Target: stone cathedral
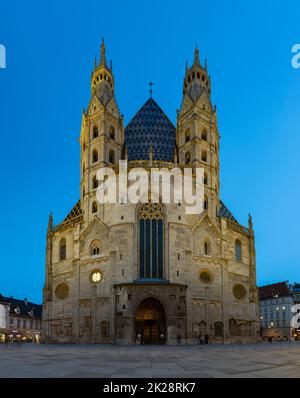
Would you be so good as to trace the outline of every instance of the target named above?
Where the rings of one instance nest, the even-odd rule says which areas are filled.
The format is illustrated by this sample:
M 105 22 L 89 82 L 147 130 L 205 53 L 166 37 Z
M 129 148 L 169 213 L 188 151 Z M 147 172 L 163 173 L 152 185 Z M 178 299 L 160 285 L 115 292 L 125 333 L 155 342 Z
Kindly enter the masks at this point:
M 245 343 L 258 341 L 259 332 L 254 236 L 251 215 L 247 227 L 241 225 L 220 199 L 220 185 L 219 136 L 216 109 L 211 102 L 211 83 L 206 64 L 201 64 L 197 47 L 192 65 L 186 67 L 183 83 L 183 97 L 175 126 L 152 97 L 152 89 L 150 97 L 125 128 L 115 95 L 115 81 L 111 65 L 106 62 L 105 46 L 102 40 L 100 61 L 95 63 L 91 79 L 91 98 L 86 110 L 83 111 L 80 140 L 80 198 L 65 219 L 59 225 L 54 225 L 51 213 L 48 224 L 46 255 L 46 271 L 43 295 L 43 338 L 45 342 L 86 343 L 154 344 L 159 343 L 174 344 L 180 335 L 183 342 L 194 343 L 202 336 L 209 336 L 213 343 Z M 195 215 L 186 215 L 184 203 L 138 203 L 100 204 L 96 197 L 98 182 L 96 174 L 101 167 L 112 167 L 118 174 L 119 160 L 127 159 L 129 168 L 141 167 L 146 168 L 200 167 L 205 170 L 203 180 L 205 191 L 202 213 Z

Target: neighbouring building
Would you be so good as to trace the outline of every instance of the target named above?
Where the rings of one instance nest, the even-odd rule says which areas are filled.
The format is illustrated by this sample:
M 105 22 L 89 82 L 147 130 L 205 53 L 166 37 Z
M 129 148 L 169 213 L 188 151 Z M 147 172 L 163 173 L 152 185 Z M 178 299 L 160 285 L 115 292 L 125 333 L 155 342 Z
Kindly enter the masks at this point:
M 19 300 L 12 297 L 4 297 L 0 295 L 0 340 L 5 341 L 5 339 L 12 341 L 21 341 L 40 342 L 41 338 L 42 320 L 42 305 L 31 303 L 26 298 L 23 300 Z
M 294 329 L 294 335 L 296 340 L 300 340 L 300 284 L 298 283 L 292 283 L 294 284 L 290 284 L 290 290 L 293 298 L 293 302 L 294 304 L 292 309 L 293 315 L 292 325 Z
M 9 313 L 10 307 L 9 303 L 5 300 L 3 296 L 0 293 L 0 343 L 3 342 L 5 342 L 5 339 L 9 332 Z
M 265 286 L 259 287 L 260 305 L 261 333 L 263 338 L 271 337 L 275 340 L 282 339 L 289 340 L 295 337 L 295 332 L 292 324 L 293 316 L 294 299 L 288 282 L 281 282 Z
M 254 234 L 251 215 L 247 227 L 241 225 L 220 199 L 220 138 L 217 122 L 217 112 L 211 101 L 211 82 L 206 63 L 201 64 L 197 47 L 192 65 L 185 70 L 182 104 L 177 113 L 176 127 L 152 97 L 152 89 L 149 98 L 125 128 L 115 95 L 115 80 L 111 64 L 107 65 L 104 42 L 102 41 L 100 63 L 95 62 L 91 80 L 91 97 L 87 108 L 83 111 L 80 140 L 80 199 L 60 224 L 54 225 L 51 213 L 48 224 L 46 254 L 46 275 L 43 293 L 43 338 L 45 342 L 100 343 L 110 342 L 134 343 L 139 335 L 144 343 L 156 343 L 161 340 L 174 344 L 178 335 L 190 342 L 198 341 L 199 335 L 209 334 L 215 342 L 255 342 L 259 337 L 259 315 Z M 204 168 L 203 182 L 205 193 L 201 214 L 187 215 L 185 202 L 165 204 L 158 198 L 158 203 L 140 203 L 100 204 L 96 198 L 98 183 L 96 172 L 103 167 L 109 167 L 117 173 L 120 159 L 128 160 L 128 168 L 142 167 L 148 170 L 153 168 Z

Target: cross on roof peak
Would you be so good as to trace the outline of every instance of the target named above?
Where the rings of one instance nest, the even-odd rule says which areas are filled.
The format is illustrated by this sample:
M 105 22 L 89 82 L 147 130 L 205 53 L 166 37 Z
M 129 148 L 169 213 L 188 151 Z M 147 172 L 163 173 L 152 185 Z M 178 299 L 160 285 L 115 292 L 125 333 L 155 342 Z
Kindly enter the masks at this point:
M 153 91 L 152 88 L 154 84 L 151 80 L 149 83 L 150 89 L 150 98 L 152 98 Z

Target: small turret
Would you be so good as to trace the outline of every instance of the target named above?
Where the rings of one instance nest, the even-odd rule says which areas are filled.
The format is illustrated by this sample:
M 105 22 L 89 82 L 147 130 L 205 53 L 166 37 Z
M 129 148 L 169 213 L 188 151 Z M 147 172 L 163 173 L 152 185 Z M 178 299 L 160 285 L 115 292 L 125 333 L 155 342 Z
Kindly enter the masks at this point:
M 252 216 L 249 212 L 248 221 L 248 228 L 251 233 L 253 233 L 253 223 Z
M 47 233 L 51 233 L 53 229 L 53 216 L 52 211 L 49 216 L 48 223 Z

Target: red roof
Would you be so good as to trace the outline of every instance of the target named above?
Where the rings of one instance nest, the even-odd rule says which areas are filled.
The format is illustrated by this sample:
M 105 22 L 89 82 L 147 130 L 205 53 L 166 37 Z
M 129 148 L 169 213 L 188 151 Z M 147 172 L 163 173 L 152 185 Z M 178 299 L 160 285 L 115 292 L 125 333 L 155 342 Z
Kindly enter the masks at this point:
M 287 282 L 282 282 L 274 284 L 260 287 L 259 288 L 259 294 L 260 300 L 270 299 L 273 298 L 285 296 L 289 296 L 291 295 Z

